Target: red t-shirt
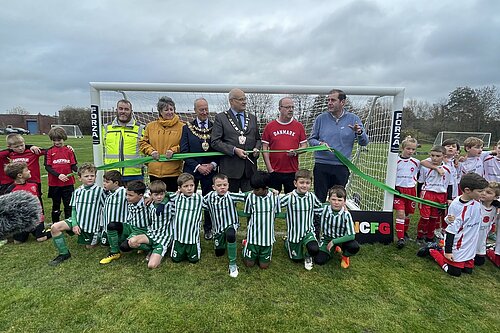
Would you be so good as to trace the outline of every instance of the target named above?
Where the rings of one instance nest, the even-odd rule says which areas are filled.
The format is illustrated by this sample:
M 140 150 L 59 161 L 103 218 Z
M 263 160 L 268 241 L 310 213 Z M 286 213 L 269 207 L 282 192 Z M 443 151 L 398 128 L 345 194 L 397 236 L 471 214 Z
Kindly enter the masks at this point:
M 53 146 L 47 150 L 46 155 L 45 161 L 45 165 L 53 168 L 57 173 L 67 175 L 73 172 L 72 171 L 71 166 L 76 164 L 76 158 L 73 151 L 70 150 L 67 146 L 57 147 Z M 48 186 L 65 186 L 72 185 L 76 182 L 73 176 L 68 178 L 70 179 L 66 182 L 62 182 L 60 179 L 49 172 L 48 175 Z
M 306 142 L 306 137 L 305 130 L 302 124 L 294 119 L 292 121 L 286 124 L 282 123 L 277 120 L 274 120 L 266 125 L 262 137 L 262 142 L 269 145 L 270 150 L 281 150 L 298 149 L 300 144 Z M 288 156 L 287 153 L 270 153 L 269 155 L 272 168 L 275 172 L 286 173 L 292 173 L 298 171 L 299 164 L 298 161 L 298 156 Z
M 12 162 L 23 162 L 27 163 L 28 168 L 31 173 L 31 180 L 37 183 L 41 183 L 40 168 L 39 163 L 39 159 L 45 152 L 45 150 L 41 150 L 41 154 L 39 155 L 34 154 L 31 150 L 27 149 L 22 153 L 18 153 L 11 151 L 9 154 L 8 159 Z
M 38 186 L 36 183 L 32 182 L 27 182 L 23 184 L 14 184 L 14 186 L 11 191 L 11 192 L 20 191 L 26 191 L 38 197 Z

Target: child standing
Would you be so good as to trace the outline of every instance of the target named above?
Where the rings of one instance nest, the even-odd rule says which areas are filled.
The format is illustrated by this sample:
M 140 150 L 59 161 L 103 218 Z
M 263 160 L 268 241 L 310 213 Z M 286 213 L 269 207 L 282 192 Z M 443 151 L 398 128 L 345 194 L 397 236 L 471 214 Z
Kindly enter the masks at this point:
M 420 170 L 419 183 L 422 183 L 421 198 L 441 204 L 445 204 L 447 199 L 451 201 L 452 188 L 451 181 L 451 172 L 448 167 L 444 165 L 443 161 L 446 151 L 444 147 L 435 145 L 431 148 L 430 155 L 431 162 L 434 168 L 441 169 L 442 176 L 436 169 L 432 170 L 421 165 Z M 417 228 L 417 241 L 423 241 L 425 235 L 427 242 L 434 242 L 434 230 L 439 226 L 439 212 L 438 208 L 423 204 L 420 204 L 420 219 Z
M 188 173 L 182 173 L 177 180 L 179 192 L 172 196 L 171 201 L 171 209 L 173 220 L 173 236 L 174 241 L 171 252 L 172 261 L 177 263 L 187 259 L 191 263 L 197 263 L 200 259 L 201 250 L 200 243 L 200 228 L 203 198 L 202 196 L 194 192 L 195 185 L 193 176 Z
M 485 264 L 486 250 L 486 244 L 489 232 L 492 228 L 497 218 L 497 208 L 493 206 L 493 202 L 500 196 L 500 184 L 495 182 L 489 182 L 488 186 L 484 189 L 480 197 L 481 203 L 481 214 L 479 232 L 476 254 L 474 260 L 474 264 L 478 266 Z
M 238 267 L 236 263 L 237 252 L 236 233 L 238 226 L 238 215 L 236 209 L 236 202 L 245 202 L 245 194 L 241 193 L 232 193 L 228 192 L 229 184 L 227 175 L 221 174 L 216 174 L 213 178 L 213 191 L 207 194 L 203 199 L 203 208 L 209 211 L 212 223 L 212 227 L 214 231 L 214 241 L 215 255 L 219 257 L 224 255 L 227 247 L 229 266 L 229 276 L 235 278 L 239 275 Z
M 247 237 L 243 242 L 244 246 L 243 251 L 244 262 L 247 267 L 253 267 L 257 262 L 261 269 L 267 269 L 271 263 L 273 243 L 275 242 L 274 225 L 275 216 L 280 210 L 280 202 L 279 197 L 268 190 L 269 179 L 270 175 L 266 172 L 259 171 L 251 177 L 250 182 L 253 192 L 248 195 L 245 202 L 244 213 L 251 215 L 248 220 Z
M 500 183 L 500 141 L 498 141 L 495 146 L 491 153 L 485 157 L 484 162 L 484 176 L 486 180 L 495 182 Z
M 108 170 L 103 177 L 103 186 L 107 194 L 103 210 L 103 233 L 106 233 L 110 249 L 108 255 L 104 258 L 100 260 L 100 264 L 107 264 L 114 260 L 120 259 L 121 255 L 119 246 L 120 244 L 120 236 L 123 231 L 123 225 L 127 220 L 128 208 L 126 194 L 126 190 L 122 185 L 122 176 L 120 172 L 116 170 Z
M 8 159 L 12 162 L 25 162 L 27 165 L 31 173 L 31 180 L 37 184 L 38 190 L 38 196 L 42 205 L 42 209 L 43 211 L 42 191 L 40 169 L 39 163 L 39 159 L 45 152 L 45 150 L 41 150 L 37 147 L 28 149 L 26 146 L 24 139 L 20 134 L 9 134 L 6 138 L 8 149 L 9 147 Z
M 304 261 L 304 266 L 307 271 L 313 269 L 313 257 L 317 255 L 319 251 L 319 245 L 315 235 L 314 224 L 314 215 L 320 215 L 322 209 L 322 204 L 313 193 L 309 192 L 311 188 L 312 180 L 312 175 L 310 171 L 302 169 L 296 172 L 294 182 L 295 190 L 284 196 L 281 200 L 281 207 L 286 207 L 287 236 L 284 243 L 285 247 L 290 259 L 296 262 Z
M 25 191 L 33 194 L 40 205 L 38 194 L 38 187 L 36 183 L 28 181 L 31 177 L 31 173 L 25 162 L 14 162 L 6 165 L 4 170 L 6 175 L 15 182 L 6 189 L 5 193 L 8 193 L 18 191 Z M 30 233 L 34 235 L 39 242 L 45 241 L 51 237 L 50 232 L 44 232 L 43 213 L 39 218 L 38 223 L 34 229 L 30 231 L 18 233 L 13 235 L 14 243 L 18 244 L 26 242 Z
M 474 173 L 469 173 L 462 176 L 460 183 L 460 187 L 462 191 L 462 195 L 454 199 L 448 208 L 448 214 L 446 218 L 448 224 L 446 229 L 444 253 L 442 249 L 437 247 L 435 243 L 429 243 L 424 247 L 420 249 L 417 255 L 422 256 L 430 255 L 444 271 L 453 276 L 460 276 L 462 272 L 471 274 L 474 266 L 474 256 L 475 258 L 480 225 L 481 209 L 480 204 L 477 200 L 479 199 L 484 188 L 488 187 L 488 182 L 482 177 Z
M 341 268 L 348 268 L 350 265 L 350 257 L 356 254 L 360 248 L 358 243 L 355 239 L 355 234 L 354 225 L 351 214 L 345 209 L 346 191 L 344 187 L 340 185 L 335 185 L 329 191 L 328 196 L 329 206 L 325 206 L 321 214 L 321 224 L 322 238 L 320 244 L 320 250 L 314 259 L 315 263 L 319 265 L 325 265 L 332 257 L 334 252 L 341 253 Z
M 417 174 L 421 163 L 413 157 L 417 147 L 417 140 L 409 136 L 401 142 L 402 151 L 397 160 L 396 184 L 396 188 L 400 193 L 409 195 L 416 196 L 416 192 Z M 410 215 L 414 213 L 415 209 L 415 202 L 406 198 L 394 196 L 393 207 L 396 212 L 396 231 L 398 240 L 397 243 L 397 248 L 401 249 L 405 246 L 407 238 L 409 238 L 407 233 L 410 221 Z
M 53 127 L 48 134 L 54 145 L 46 151 L 44 164 L 48 174 L 48 182 L 49 188 L 48 193 L 48 197 L 52 199 L 52 213 L 51 211 L 52 222 L 60 221 L 60 207 L 62 201 L 64 208 L 64 216 L 67 220 L 71 215 L 71 209 L 70 202 L 74 188 L 75 180 L 73 176 L 66 176 L 74 172 L 78 172 L 77 163 L 74 151 L 64 145 L 64 141 L 67 140 L 67 135 L 64 129 L 60 127 Z
M 483 152 L 483 147 L 484 141 L 476 137 L 468 137 L 464 142 L 464 149 L 466 152 L 466 158 L 460 164 L 460 172 L 462 176 L 468 173 L 472 172 L 476 173 L 481 176 L 484 176 L 484 160 L 489 154 L 489 152 Z
M 140 248 L 142 244 L 152 248 L 148 261 L 148 268 L 153 269 L 157 268 L 160 264 L 167 251 L 167 250 L 171 243 L 172 237 L 169 197 L 166 193 L 166 184 L 160 180 L 155 180 L 150 183 L 149 188 L 153 202 L 149 206 L 149 211 L 151 222 L 147 229 L 147 233 L 134 236 L 128 240 L 131 248 Z
M 71 235 L 75 234 L 78 235 L 78 244 L 84 244 L 88 248 L 94 247 L 97 242 L 97 233 L 99 230 L 101 215 L 105 200 L 105 194 L 102 188 L 95 184 L 97 168 L 91 163 L 83 163 L 78 170 L 78 176 L 82 185 L 77 189 L 73 193 L 70 204 L 72 207 L 72 214 L 70 218 L 53 224 L 51 230 L 53 241 L 59 255 L 48 264 L 55 266 L 70 258 L 71 256 L 66 243 L 63 232 L 64 231 Z

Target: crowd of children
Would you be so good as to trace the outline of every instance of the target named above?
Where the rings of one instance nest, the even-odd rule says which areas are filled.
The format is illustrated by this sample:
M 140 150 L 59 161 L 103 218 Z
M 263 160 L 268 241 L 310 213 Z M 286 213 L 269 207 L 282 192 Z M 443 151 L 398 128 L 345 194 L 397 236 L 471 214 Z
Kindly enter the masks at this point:
M 427 159 L 419 161 L 412 156 L 416 152 L 417 142 L 414 138 L 408 137 L 401 144 L 402 151 L 398 159 L 396 188 L 400 193 L 414 196 L 418 191 L 421 198 L 427 200 L 419 205 L 420 217 L 417 228 L 416 241 L 423 245 L 416 255 L 423 256 L 430 255 L 449 275 L 458 276 L 463 272 L 471 273 L 474 265 L 483 265 L 487 255 L 497 267 L 500 261 L 498 257 L 499 249 L 498 239 L 496 239 L 495 250 L 487 246 L 488 234 L 493 234 L 492 241 L 496 238 L 494 232 L 499 217 L 500 179 L 500 158 L 497 156 L 499 141 L 491 152 L 483 152 L 483 141 L 475 137 L 469 137 L 464 142 L 465 157 L 459 156 L 460 146 L 456 139 L 445 140 L 440 146 L 433 146 Z M 396 218 L 397 248 L 403 248 L 408 238 L 409 216 L 415 212 L 415 202 L 404 197 L 394 196 L 394 206 Z M 428 201 L 442 205 L 448 209 L 438 208 Z
M 239 201 L 244 205 L 242 214 L 248 216 L 247 233 L 242 242 L 242 261 L 247 267 L 258 266 L 263 270 L 270 266 L 275 241 L 274 222 L 277 214 L 285 209 L 287 231 L 284 240 L 284 248 L 292 262 L 303 262 L 305 269 L 312 270 L 313 264 L 324 265 L 338 253 L 341 267 L 349 268 L 350 258 L 361 249 L 355 238 L 354 223 L 346 205 L 346 190 L 341 186 L 335 186 L 329 190 L 327 204 L 323 205 L 312 192 L 312 173 L 307 170 L 299 170 L 295 175 L 294 190 L 283 196 L 269 189 L 270 174 L 259 171 L 250 178 L 253 191 L 246 193 L 230 193 L 227 175 L 217 173 L 213 178 L 213 191 L 203 196 L 196 193 L 193 175 L 183 173 L 177 178 L 178 192 L 168 193 L 164 182 L 155 180 L 147 187 L 143 181 L 135 180 L 123 185 L 121 172 L 111 170 L 104 173 L 102 188 L 96 184 L 97 169 L 92 163 L 84 163 L 77 167 L 77 160 L 72 148 L 63 144 L 67 137 L 63 128 L 54 127 L 48 134 L 54 145 L 48 149 L 25 145 L 22 135 L 12 134 L 7 136 L 7 149 L 0 152 L 0 161 L 5 167 L 0 170 L 0 193 L 25 190 L 37 197 L 43 210 L 39 158 L 45 156 L 44 164 L 48 174 L 48 197 L 52 199 L 51 215 L 53 223 L 50 230 L 44 230 L 43 212 L 33 230 L 14 235 L 14 242 L 25 242 L 31 232 L 39 242 L 51 238 L 59 254 L 48 264 L 58 265 L 71 257 L 64 233 L 78 235 L 78 243 L 92 248 L 101 242 L 109 246 L 109 254 L 99 262 L 104 265 L 119 259 L 125 252 L 138 251 L 146 253 L 149 268 L 157 268 L 165 256 L 169 255 L 174 263 L 185 261 L 196 264 L 201 258 L 200 229 L 203 210 L 208 211 L 213 223 L 215 256 L 222 257 L 227 253 L 229 275 L 236 278 L 239 273 L 237 263 L 237 233 L 239 222 L 236 206 Z M 428 200 L 419 205 L 420 217 L 417 228 L 416 240 L 424 245 L 418 252 L 419 257 L 429 255 L 449 274 L 458 276 L 463 272 L 470 273 L 473 266 L 484 264 L 487 256 L 499 267 L 500 261 L 500 246 L 497 241 L 495 249 L 487 245 L 487 238 L 498 220 L 498 199 L 500 195 L 500 161 L 498 144 L 492 153 L 482 151 L 482 141 L 477 138 L 469 138 L 463 142 L 467 157 L 459 157 L 460 146 L 457 140 L 445 140 L 441 146 L 432 147 L 429 158 L 421 161 L 414 158 L 418 143 L 414 138 L 407 137 L 402 143 L 397 165 L 396 189 L 401 193 Z M 410 237 L 408 233 L 411 215 L 415 212 L 415 201 L 396 196 L 394 202 L 397 248 L 403 248 Z M 314 224 L 315 217 L 320 219 L 321 238 L 317 239 Z M 75 190 L 73 172 L 77 172 L 81 186 Z M 447 212 L 428 203 L 428 201 L 448 206 Z M 60 220 L 62 203 L 65 219 Z

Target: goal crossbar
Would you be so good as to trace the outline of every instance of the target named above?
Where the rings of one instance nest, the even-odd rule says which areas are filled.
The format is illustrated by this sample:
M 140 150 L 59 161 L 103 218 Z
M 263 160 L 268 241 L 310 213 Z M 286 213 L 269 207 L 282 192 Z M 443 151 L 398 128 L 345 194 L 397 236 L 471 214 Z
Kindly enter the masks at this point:
M 197 94 L 208 93 L 227 94 L 231 89 L 238 87 L 248 94 L 303 95 L 325 95 L 334 88 L 343 90 L 349 96 L 353 95 L 368 96 L 375 98 L 373 105 L 379 97 L 392 97 L 392 102 L 388 109 L 393 111 L 386 116 L 387 122 L 391 124 L 390 137 L 390 142 L 386 142 L 389 147 L 384 159 L 387 159 L 387 166 L 385 182 L 388 186 L 394 187 L 398 149 L 401 138 L 401 117 L 403 106 L 405 89 L 401 87 L 378 87 L 356 86 L 319 86 L 285 85 L 205 84 L 145 83 L 122 82 L 90 82 L 92 129 L 94 160 L 96 165 L 103 165 L 102 128 L 102 121 L 101 92 L 115 92 L 126 96 L 125 92 L 174 93 L 188 93 Z M 385 193 L 383 201 L 383 210 L 392 211 L 392 194 Z M 367 149 L 379 149 L 376 142 Z M 363 154 L 358 158 L 363 159 Z M 359 193 L 362 197 L 365 193 Z

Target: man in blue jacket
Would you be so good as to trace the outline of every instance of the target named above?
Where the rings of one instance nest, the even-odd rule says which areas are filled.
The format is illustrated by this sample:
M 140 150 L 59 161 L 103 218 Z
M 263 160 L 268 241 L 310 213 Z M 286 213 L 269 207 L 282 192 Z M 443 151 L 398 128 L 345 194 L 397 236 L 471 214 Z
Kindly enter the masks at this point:
M 346 95 L 342 90 L 334 89 L 329 92 L 328 99 L 328 112 L 324 112 L 315 119 L 312 132 L 309 138 L 309 142 L 310 146 L 325 145 L 336 150 L 346 157 L 350 159 L 355 141 L 357 140 L 359 145 L 366 146 L 369 141 L 368 137 L 364 130 L 361 120 L 358 116 L 348 111 L 344 108 L 346 101 Z M 331 151 L 318 151 L 314 153 L 315 159 L 314 172 L 314 190 L 315 194 L 320 201 L 325 202 L 327 193 L 330 188 L 335 185 L 341 185 L 345 187 L 347 183 L 349 175 L 349 169 L 338 160 Z
M 194 101 L 194 110 L 196 114 L 196 118 L 191 122 L 184 125 L 181 138 L 180 153 L 214 152 L 211 142 L 211 134 L 213 123 L 208 119 L 209 111 L 208 102 L 203 98 L 199 98 Z M 195 179 L 195 188 L 201 183 L 202 195 L 209 193 L 212 189 L 212 178 L 217 172 L 217 168 L 219 160 L 219 156 L 209 156 L 205 157 L 189 158 L 184 160 L 184 167 L 183 171 L 192 174 Z M 204 215 L 204 236 L 207 240 L 212 239 L 212 224 L 208 210 Z

